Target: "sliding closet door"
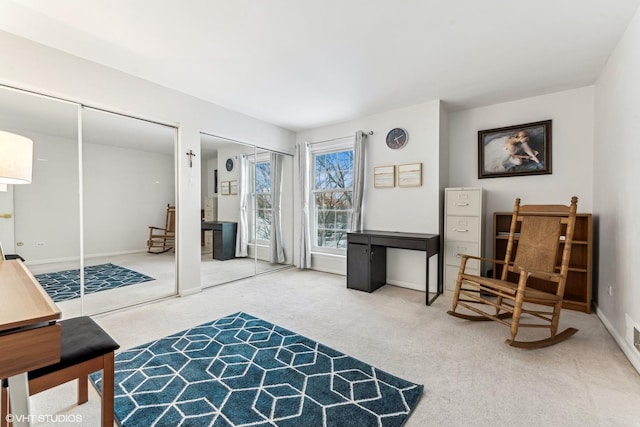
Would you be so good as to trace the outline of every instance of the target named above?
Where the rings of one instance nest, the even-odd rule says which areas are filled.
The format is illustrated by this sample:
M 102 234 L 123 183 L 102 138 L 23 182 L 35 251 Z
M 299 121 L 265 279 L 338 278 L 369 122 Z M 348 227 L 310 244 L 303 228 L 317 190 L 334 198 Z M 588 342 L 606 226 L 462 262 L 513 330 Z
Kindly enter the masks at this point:
M 256 273 L 262 273 L 283 268 L 292 264 L 293 241 L 293 156 L 261 148 L 257 148 L 254 164 L 254 204 L 253 211 L 255 228 L 253 246 L 256 257 Z
M 85 311 L 90 314 L 107 311 L 176 294 L 176 255 L 171 230 L 167 230 L 167 208 L 176 204 L 175 160 L 176 129 L 160 124 L 85 107 L 82 112 L 83 228 L 83 239 L 85 274 Z M 166 234 L 165 247 L 153 247 L 153 253 L 148 253 L 149 227 L 157 227 L 153 234 Z
M 28 184 L 7 186 L 6 191 L 0 191 L 0 205 L 3 209 L 0 213 L 0 237 L 5 253 L 22 257 L 26 265 L 61 309 L 64 317 L 72 317 L 81 314 L 80 283 L 80 228 L 78 129 L 79 105 L 0 86 L 0 130 L 21 135 L 33 141 L 32 183 Z
M 253 203 L 254 182 L 252 164 L 255 154 L 255 147 L 235 141 L 211 135 L 201 134 L 201 165 L 202 213 L 203 217 L 201 247 L 201 281 L 204 288 L 252 276 L 256 273 L 255 252 L 252 248 L 254 228 Z

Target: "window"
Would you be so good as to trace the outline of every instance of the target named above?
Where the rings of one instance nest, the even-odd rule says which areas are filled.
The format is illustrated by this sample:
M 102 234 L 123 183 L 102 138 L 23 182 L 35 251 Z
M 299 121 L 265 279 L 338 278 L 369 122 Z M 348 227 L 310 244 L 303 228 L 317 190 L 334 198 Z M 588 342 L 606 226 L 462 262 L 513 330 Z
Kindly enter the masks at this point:
M 343 144 L 330 150 L 312 152 L 312 200 L 313 218 L 312 243 L 315 250 L 330 252 L 343 251 L 346 247 L 346 239 L 350 226 L 352 210 L 353 174 L 353 143 Z
M 271 165 L 269 161 L 259 161 L 255 163 L 255 192 L 256 208 L 255 235 L 257 241 L 269 241 L 271 232 L 272 216 L 271 175 Z

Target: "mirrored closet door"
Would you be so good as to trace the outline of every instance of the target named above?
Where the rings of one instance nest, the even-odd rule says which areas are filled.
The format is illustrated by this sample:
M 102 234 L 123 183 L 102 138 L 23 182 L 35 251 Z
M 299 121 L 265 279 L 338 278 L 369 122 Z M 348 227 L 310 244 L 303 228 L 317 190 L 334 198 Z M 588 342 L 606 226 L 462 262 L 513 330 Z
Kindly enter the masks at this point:
M 30 271 L 43 286 L 62 311 L 65 318 L 81 314 L 80 263 L 80 223 L 78 117 L 79 105 L 6 87 L 0 87 L 0 130 L 20 135 L 33 140 L 32 183 L 2 187 L 0 193 L 0 241 L 6 254 L 22 258 Z
M 176 294 L 176 268 L 173 230 L 176 194 L 175 164 L 176 128 L 82 106 L 75 103 L 0 85 L 0 130 L 20 135 L 33 141 L 32 183 L 28 184 L 0 186 L 0 241 L 5 252 L 11 257 L 20 257 L 61 310 L 64 317 L 98 313 Z M 161 242 L 149 249 L 151 226 L 154 234 L 167 236 L 164 240 L 154 237 L 153 242 Z M 169 216 L 168 206 L 174 208 Z
M 175 228 L 175 128 L 135 118 L 89 108 L 82 108 L 83 207 L 84 221 L 85 307 L 87 313 L 97 313 L 172 295 L 176 293 Z
M 254 218 L 255 232 L 251 234 L 254 238 L 251 246 L 256 258 L 256 273 L 262 273 L 280 269 L 286 266 L 292 265 L 293 231 L 293 191 L 292 187 L 293 179 L 293 156 L 260 148 L 256 148 L 256 155 L 251 168 L 254 174 L 254 193 L 252 210 Z
M 250 187 L 246 185 L 250 177 L 248 159 L 255 157 L 255 147 L 227 139 L 201 133 L 202 212 L 201 243 L 201 279 L 203 288 L 237 280 L 255 275 L 255 258 L 249 254 L 248 245 L 252 231 L 249 214 L 251 200 Z
M 293 197 L 292 184 L 293 162 L 292 156 L 274 152 L 236 141 L 201 133 L 202 171 L 202 236 L 201 280 L 204 288 L 291 266 L 293 246 Z

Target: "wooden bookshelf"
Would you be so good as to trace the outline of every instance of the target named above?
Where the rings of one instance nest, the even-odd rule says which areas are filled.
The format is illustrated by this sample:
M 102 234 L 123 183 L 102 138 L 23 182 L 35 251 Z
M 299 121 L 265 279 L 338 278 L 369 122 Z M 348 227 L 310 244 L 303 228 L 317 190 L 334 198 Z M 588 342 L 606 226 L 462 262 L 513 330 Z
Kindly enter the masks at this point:
M 591 313 L 592 282 L 593 278 L 593 237 L 592 214 L 580 213 L 577 214 L 568 275 L 566 283 L 563 304 L 564 308 Z M 511 221 L 512 212 L 495 212 L 493 228 L 494 232 L 494 259 L 504 260 Z M 529 283 L 533 287 L 538 289 L 552 291 L 551 284 L 542 280 L 531 279 Z M 502 272 L 502 265 L 493 265 L 493 278 L 499 278 Z M 510 273 L 509 279 L 517 282 L 517 275 Z M 561 258 L 561 251 L 559 249 L 557 263 L 559 269 Z M 517 239 L 514 248 L 517 252 Z M 545 216 L 552 215 L 545 212 Z M 561 239 L 560 245 L 564 244 Z

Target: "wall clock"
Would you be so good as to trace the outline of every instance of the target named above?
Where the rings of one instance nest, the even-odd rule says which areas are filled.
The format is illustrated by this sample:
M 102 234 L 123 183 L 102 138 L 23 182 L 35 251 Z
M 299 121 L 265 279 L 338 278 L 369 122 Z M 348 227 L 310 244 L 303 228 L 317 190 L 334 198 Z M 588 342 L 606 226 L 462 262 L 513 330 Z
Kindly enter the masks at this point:
M 398 149 L 402 148 L 407 144 L 408 140 L 408 134 L 406 130 L 402 128 L 394 128 L 389 131 L 386 137 L 386 143 L 389 148 L 394 149 Z
M 233 170 L 234 164 L 233 159 L 229 158 L 227 158 L 225 166 L 227 171 L 229 171 L 229 172 Z

